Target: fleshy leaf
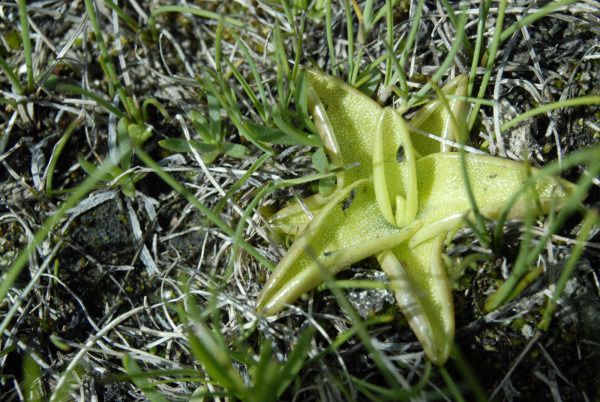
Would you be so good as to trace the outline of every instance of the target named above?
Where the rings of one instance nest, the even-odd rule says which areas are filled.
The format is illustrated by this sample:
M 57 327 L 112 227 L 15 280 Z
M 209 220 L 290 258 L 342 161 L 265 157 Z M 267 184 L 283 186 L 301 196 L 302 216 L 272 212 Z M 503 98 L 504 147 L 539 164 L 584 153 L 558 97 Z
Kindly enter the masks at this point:
M 351 264 L 400 244 L 416 231 L 418 224 L 401 229 L 389 224 L 381 214 L 377 205 L 371 180 L 361 180 L 338 192 L 318 213 L 292 245 L 267 282 L 258 300 L 258 310 L 267 315 L 273 315 L 302 295 L 323 282 L 322 269 L 334 274 L 348 268 Z
M 448 110 L 441 99 L 436 99 L 423 106 L 410 121 L 409 125 L 413 128 L 426 132 L 451 141 L 462 143 L 466 140 L 466 132 L 457 131 L 457 127 L 453 124 L 451 116 Z M 448 96 L 447 100 L 449 107 L 453 114 L 458 127 L 465 127 L 465 122 L 467 117 L 468 105 L 465 100 L 453 98 L 453 97 L 466 96 L 468 79 L 465 75 L 459 75 L 450 81 L 442 88 L 442 92 Z M 418 133 L 416 130 L 412 130 L 411 135 L 414 148 L 420 156 L 425 156 L 433 153 L 442 152 L 446 152 L 451 148 L 447 145 Z
M 454 315 L 450 284 L 441 254 L 443 239 L 441 235 L 412 248 L 405 242 L 391 250 L 386 251 L 378 255 L 378 260 L 383 270 L 389 278 L 391 288 L 398 304 L 428 357 L 436 364 L 442 365 L 447 359 L 451 348 L 454 334 Z
M 416 217 L 418 199 L 416 171 L 416 160 L 408 129 L 401 116 L 393 109 L 387 108 L 381 113 L 373 149 L 373 176 L 376 198 L 381 212 L 390 224 L 402 227 L 412 222 Z M 400 160 L 404 160 L 403 165 L 406 170 L 406 181 L 407 187 L 402 196 L 400 193 L 400 184 L 402 180 L 402 172 L 399 168 Z
M 459 153 L 453 152 L 431 154 L 416 161 L 418 202 L 417 220 L 424 226 L 413 236 L 422 240 L 446 233 L 464 222 L 464 218 L 470 211 L 470 206 L 461 172 L 461 162 Z M 496 218 L 513 193 L 517 191 L 529 177 L 523 163 L 495 157 L 469 154 L 466 157 L 466 167 L 475 200 L 484 216 L 491 219 Z M 548 178 L 537 180 L 535 189 L 545 212 L 553 199 L 565 198 L 573 185 L 567 181 Z M 509 215 L 511 219 L 523 218 L 530 209 L 535 207 L 535 201 L 524 196 L 513 207 Z M 409 170 L 405 162 L 399 165 L 401 171 L 402 181 L 397 184 L 400 196 L 406 197 Z M 538 169 L 531 169 L 531 174 L 535 175 Z M 413 240 L 412 245 L 417 245 Z
M 313 104 L 309 105 L 315 123 L 332 163 L 342 165 L 357 164 L 357 166 L 342 172 L 338 177 L 338 187 L 342 188 L 358 180 L 372 177 L 372 151 L 378 119 L 382 108 L 374 101 L 360 91 L 337 78 L 312 69 L 306 69 L 307 75 L 310 84 L 309 99 Z M 314 96 L 310 96 L 313 90 L 322 107 L 315 103 Z

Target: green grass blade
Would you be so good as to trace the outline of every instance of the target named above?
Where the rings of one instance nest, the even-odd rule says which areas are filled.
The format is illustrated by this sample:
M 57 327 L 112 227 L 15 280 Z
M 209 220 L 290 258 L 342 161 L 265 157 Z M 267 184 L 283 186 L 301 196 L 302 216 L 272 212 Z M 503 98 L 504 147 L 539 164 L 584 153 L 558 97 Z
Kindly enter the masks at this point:
M 546 113 L 553 110 L 569 107 L 587 105 L 600 104 L 600 96 L 581 96 L 583 97 L 578 97 L 550 103 L 542 105 L 527 111 L 512 119 L 502 125 L 501 130 L 504 131 L 508 130 L 523 121 L 529 118 L 537 115 Z
M 284 119 L 281 112 L 278 108 L 274 108 L 272 114 L 272 118 L 275 125 L 290 138 L 293 142 L 307 146 L 317 147 L 321 145 L 320 140 L 315 136 L 310 136 L 310 134 L 301 131 L 296 128 L 286 121 Z
M 54 171 L 59 158 L 66 144 L 75 130 L 79 128 L 83 119 L 81 116 L 70 123 L 66 130 L 54 147 L 52 154 L 48 163 L 47 173 L 45 185 L 45 191 L 48 196 L 54 194 L 53 185 L 53 181 Z
M 129 354 L 125 354 L 123 357 L 123 366 L 137 388 L 141 390 L 150 402 L 167 402 L 167 399 L 162 396 L 156 389 L 156 387 L 149 379 L 149 374 L 144 372 Z
M 296 110 L 302 120 L 302 121 L 309 131 L 314 133 L 318 132 L 310 116 L 308 109 L 308 91 L 309 87 L 308 78 L 306 72 L 303 70 L 300 74 L 295 85 L 295 102 Z
M 572 215 L 579 207 L 581 202 L 585 197 L 596 176 L 600 173 L 600 161 L 596 159 L 593 164 L 589 167 L 589 171 L 579 180 L 571 195 L 567 200 L 562 210 L 557 214 L 555 219 L 550 224 L 544 235 L 539 240 L 533 249 L 523 256 L 519 255 L 512 272 L 508 278 L 492 296 L 486 301 L 485 306 L 486 311 L 490 311 L 495 309 L 503 303 L 509 296 L 521 278 L 526 272 L 527 268 L 533 263 L 546 246 L 547 240 L 560 229 L 568 217 Z
M 262 104 L 263 113 L 268 111 L 270 108 L 262 78 L 258 70 L 256 63 L 244 41 L 232 31 L 232 34 L 236 41 L 243 55 L 245 60 L 248 64 L 252 73 L 252 76 L 256 85 Z M 268 114 L 265 115 L 265 120 L 268 119 Z
M 442 5 L 445 10 L 447 15 L 460 38 L 463 43 L 466 52 L 470 55 L 473 53 L 473 48 L 471 44 L 464 31 L 465 30 L 459 30 L 458 20 L 457 19 L 453 8 L 451 3 L 447 0 L 441 0 Z
M 386 4 L 385 8 L 386 12 L 386 28 L 387 48 L 386 67 L 384 79 L 384 86 L 387 87 L 391 84 L 392 80 L 392 76 L 395 57 L 393 49 L 394 43 L 394 26 L 393 15 L 394 9 L 392 0 L 386 0 Z
M 26 354 L 23 361 L 24 397 L 26 402 L 42 402 L 44 395 L 41 384 L 42 378 L 42 371 L 40 367 L 30 354 Z
M 103 108 L 107 111 L 114 114 L 119 118 L 126 116 L 122 111 L 117 108 L 109 101 L 103 98 L 99 95 L 92 92 L 84 88 L 82 88 L 76 85 L 64 82 L 59 82 L 57 83 L 49 83 L 49 85 L 58 92 L 61 93 L 80 95 L 84 97 L 92 100 L 96 102 L 99 106 Z
M 266 115 L 264 107 L 261 103 L 249 84 L 236 67 L 229 59 L 225 58 L 225 61 L 229 68 L 229 71 L 231 71 L 238 82 L 241 86 L 259 115 L 264 122 L 268 121 L 268 116 Z
M 548 331 L 558 301 L 565 289 L 568 281 L 577 265 L 577 263 L 582 255 L 586 240 L 594 226 L 600 225 L 597 213 L 593 210 L 589 210 L 586 215 L 579 233 L 577 237 L 575 245 L 567 261 L 555 286 L 555 290 L 551 297 L 547 302 L 542 319 L 538 326 L 541 330 Z
M 477 375 L 467 361 L 458 347 L 455 342 L 452 352 L 452 360 L 465 382 L 469 388 L 471 395 L 476 402 L 487 402 L 488 400 L 482 387 L 477 379 Z
M 483 98 L 486 92 L 493 69 L 495 58 L 501 42 L 501 32 L 504 20 L 507 4 L 507 0 L 500 0 L 494 33 L 487 57 L 487 61 L 483 78 L 478 91 L 477 98 Z M 479 104 L 475 104 L 470 114 L 468 121 L 468 126 L 470 132 L 476 121 L 480 106 Z
M 459 36 L 453 40 L 451 48 L 440 66 L 428 83 L 423 86 L 409 101 L 407 107 L 409 108 L 417 104 L 421 99 L 431 88 L 431 82 L 439 82 L 445 73 L 451 66 L 457 54 L 462 43 Z M 467 21 L 466 4 L 462 9 L 461 15 L 458 24 L 457 31 L 463 31 Z
M 277 397 L 279 398 L 297 376 L 299 372 L 304 366 L 306 360 L 311 349 L 311 343 L 315 334 L 316 330 L 312 325 L 302 332 L 298 338 L 295 346 L 291 353 L 289 354 L 288 359 L 284 366 L 283 366 L 276 383 L 278 387 L 276 393 Z
M 351 10 L 350 1 L 342 1 L 344 9 L 346 25 L 347 52 L 348 56 L 348 75 L 347 73 L 348 79 L 347 82 L 351 85 L 355 84 L 352 79 L 355 75 L 355 67 L 356 57 L 355 52 L 354 23 Z
M 218 344 L 213 338 L 207 327 L 197 321 L 194 325 L 194 333 L 190 333 L 188 338 L 191 350 L 194 356 L 203 366 L 209 376 L 218 384 L 238 398 L 241 398 L 246 392 L 244 384 L 241 378 L 234 368 L 227 353 L 220 348 Z
M 211 138 L 213 142 L 217 144 L 221 144 L 223 140 L 223 134 L 222 127 L 220 106 L 216 98 L 210 94 L 207 94 L 208 114 L 208 127 Z
M 279 107 L 283 109 L 287 108 L 289 100 L 289 95 L 286 91 L 286 84 L 290 79 L 290 71 L 288 63 L 288 58 L 286 49 L 279 24 L 276 24 L 273 33 L 273 43 L 275 50 L 276 60 L 277 62 L 276 83 Z
M 416 7 L 414 19 L 411 24 L 411 28 L 408 35 L 405 45 L 402 50 L 399 63 L 403 70 L 409 54 L 411 51 L 415 41 L 419 26 L 421 21 L 422 13 L 424 5 L 424 0 L 419 0 Z
M 32 50 L 29 29 L 29 24 L 27 18 L 27 5 L 26 0 L 17 0 L 17 3 L 19 11 L 19 16 L 21 28 L 21 32 L 23 48 L 26 66 L 27 74 L 27 91 L 31 93 L 34 89 L 35 84 L 33 70 L 32 54 Z
M 577 2 L 577 0 L 559 0 L 550 2 L 533 13 L 527 15 L 513 24 L 502 32 L 499 37 L 501 42 L 505 41 L 510 37 L 518 30 L 525 26 L 529 25 L 538 20 L 546 16 L 560 8 L 567 5 Z
M 265 153 L 256 160 L 250 167 L 227 191 L 224 197 L 217 203 L 213 209 L 214 213 L 218 215 L 220 214 L 227 203 L 227 200 L 231 199 L 235 193 L 239 190 L 258 169 L 263 166 L 265 162 L 269 160 L 273 155 L 269 153 Z
M 115 11 L 119 18 L 120 18 L 124 21 L 131 31 L 135 33 L 139 31 L 141 26 L 137 23 L 134 19 L 128 15 L 115 3 L 111 0 L 103 0 L 106 5 L 112 10 Z
M 196 16 L 209 19 L 218 20 L 223 17 L 215 12 L 208 11 L 200 8 L 188 6 L 167 5 L 156 8 L 152 12 L 148 24 L 151 28 L 155 25 L 157 16 L 166 13 L 178 13 L 185 14 L 187 13 Z M 245 27 L 245 25 L 242 21 L 229 17 L 223 18 L 226 23 L 239 28 Z
M 452 400 L 458 402 L 465 402 L 465 400 L 457 385 L 452 377 L 444 367 L 438 367 L 440 374 L 448 387 L 448 390 L 452 396 Z
M 326 38 L 328 50 L 330 69 L 333 75 L 337 75 L 338 65 L 336 58 L 335 49 L 333 41 L 332 22 L 332 0 L 327 0 L 325 9 L 326 11 L 325 15 L 326 19 L 325 27 L 326 33 Z
M 5 74 L 11 83 L 13 88 L 18 95 L 25 95 L 25 90 L 21 84 L 17 76 L 12 69 L 4 59 L 0 55 L 0 68 Z
M 479 66 L 484 39 L 485 25 L 487 17 L 492 1 L 490 0 L 486 0 L 481 2 L 480 3 L 479 8 L 476 40 L 474 52 L 472 57 L 471 68 L 469 76 L 468 89 L 467 93 L 470 97 L 472 94 L 474 83 L 477 76 L 477 69 Z

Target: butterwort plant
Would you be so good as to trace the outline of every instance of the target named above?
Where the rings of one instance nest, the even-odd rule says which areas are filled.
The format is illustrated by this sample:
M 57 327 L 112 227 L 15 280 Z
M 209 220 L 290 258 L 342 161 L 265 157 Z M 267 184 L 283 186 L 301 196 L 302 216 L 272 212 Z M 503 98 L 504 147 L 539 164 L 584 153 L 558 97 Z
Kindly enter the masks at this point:
M 438 91 L 438 97 L 423 106 L 408 123 L 396 109 L 382 107 L 360 91 L 337 78 L 313 69 L 307 69 L 309 109 L 331 164 L 345 169 L 338 169 L 335 188 L 329 195 L 317 194 L 284 208 L 271 217 L 272 228 L 294 237 L 294 242 L 267 281 L 257 302 L 257 310 L 264 315 L 274 315 L 323 282 L 328 274 L 335 274 L 348 268 L 351 264 L 374 255 L 389 279 L 389 285 L 401 310 L 430 360 L 441 366 L 448 359 L 453 341 L 455 324 L 451 287 L 443 252 L 448 236 L 471 222 L 480 222 L 479 228 L 485 232 L 485 219 L 497 219 L 510 201 L 507 218 L 522 219 L 529 214 L 559 209 L 575 186 L 569 182 L 544 175 L 524 163 L 496 157 L 465 152 L 460 144 L 466 140 L 467 94 L 467 76 L 457 76 Z M 527 192 L 521 189 L 531 183 Z

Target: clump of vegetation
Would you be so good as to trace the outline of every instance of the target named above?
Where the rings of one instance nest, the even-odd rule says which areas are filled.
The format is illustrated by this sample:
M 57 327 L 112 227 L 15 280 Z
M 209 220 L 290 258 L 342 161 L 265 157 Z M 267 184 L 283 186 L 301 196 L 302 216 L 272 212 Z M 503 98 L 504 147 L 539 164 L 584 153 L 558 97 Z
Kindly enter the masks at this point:
M 599 67 L 594 3 L 561 0 L 538 6 L 529 2 L 463 3 L 412 1 L 251 1 L 160 4 L 90 0 L 39 5 L 21 0 L 5 4 L 0 21 L 0 268 L 0 389 L 5 400 L 294 400 L 508 399 L 517 396 L 592 400 L 598 397 L 597 310 L 599 305 L 597 245 Z M 356 292 L 382 300 L 367 309 Z M 380 263 L 390 281 L 377 275 Z

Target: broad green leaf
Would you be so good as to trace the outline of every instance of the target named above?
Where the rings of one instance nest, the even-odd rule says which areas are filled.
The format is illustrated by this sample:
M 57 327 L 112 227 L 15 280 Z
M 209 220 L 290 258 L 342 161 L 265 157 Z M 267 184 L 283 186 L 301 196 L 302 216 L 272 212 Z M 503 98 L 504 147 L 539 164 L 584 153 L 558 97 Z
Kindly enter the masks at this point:
M 338 178 L 338 186 L 343 187 L 352 183 L 372 176 L 372 149 L 375 137 L 378 119 L 381 113 L 381 107 L 374 101 L 355 88 L 337 78 L 312 69 L 306 69 L 310 87 L 321 104 L 316 104 L 309 94 L 309 105 L 315 124 L 327 151 L 333 163 L 340 166 L 357 163 L 357 166 L 341 173 Z
M 421 241 L 447 232 L 464 222 L 464 218 L 470 211 L 470 205 L 462 175 L 460 155 L 456 152 L 432 154 L 417 161 L 416 165 L 417 177 L 418 209 L 416 218 L 424 227 L 412 237 Z M 495 157 L 469 154 L 466 158 L 466 166 L 472 191 L 483 216 L 492 219 L 497 218 L 503 207 L 510 198 L 528 179 L 527 169 L 523 163 Z M 552 201 L 566 197 L 573 185 L 567 181 L 550 178 L 544 178 L 537 181 L 535 191 L 545 212 Z M 530 191 L 529 196 L 523 196 L 513 207 L 509 216 L 513 219 L 523 218 L 526 213 L 535 209 L 535 201 Z M 409 170 L 404 162 L 401 166 L 403 183 L 399 185 L 400 195 L 406 197 Z M 537 169 L 532 169 L 531 175 L 535 176 Z
M 340 190 L 358 180 L 372 177 L 372 147 L 381 110 L 380 106 L 360 91 L 337 78 L 313 69 L 308 69 L 304 71 L 308 79 L 308 97 L 309 109 L 331 163 L 339 167 L 354 164 L 355 166 L 337 175 L 337 189 Z M 335 196 L 335 192 L 329 197 L 324 197 L 318 194 L 309 198 L 302 204 L 295 203 L 283 209 L 269 220 L 275 232 L 296 235 L 306 227 L 310 220 L 329 199 Z
M 433 363 L 441 365 L 447 360 L 452 344 L 454 333 L 454 315 L 450 284 L 441 255 L 443 236 L 439 236 L 420 244 L 416 247 L 411 247 L 405 242 L 391 250 L 387 250 L 377 256 L 379 263 L 389 279 L 391 288 L 399 306 L 426 353 Z
M 258 300 L 258 310 L 267 315 L 275 314 L 288 304 L 293 302 L 299 297 L 324 281 L 322 269 L 334 274 L 348 268 L 350 264 L 398 245 L 414 233 L 418 226 L 414 225 L 403 229 L 390 225 L 380 213 L 377 205 L 371 180 L 361 180 L 340 191 L 323 207 L 293 244 L 268 280 Z

